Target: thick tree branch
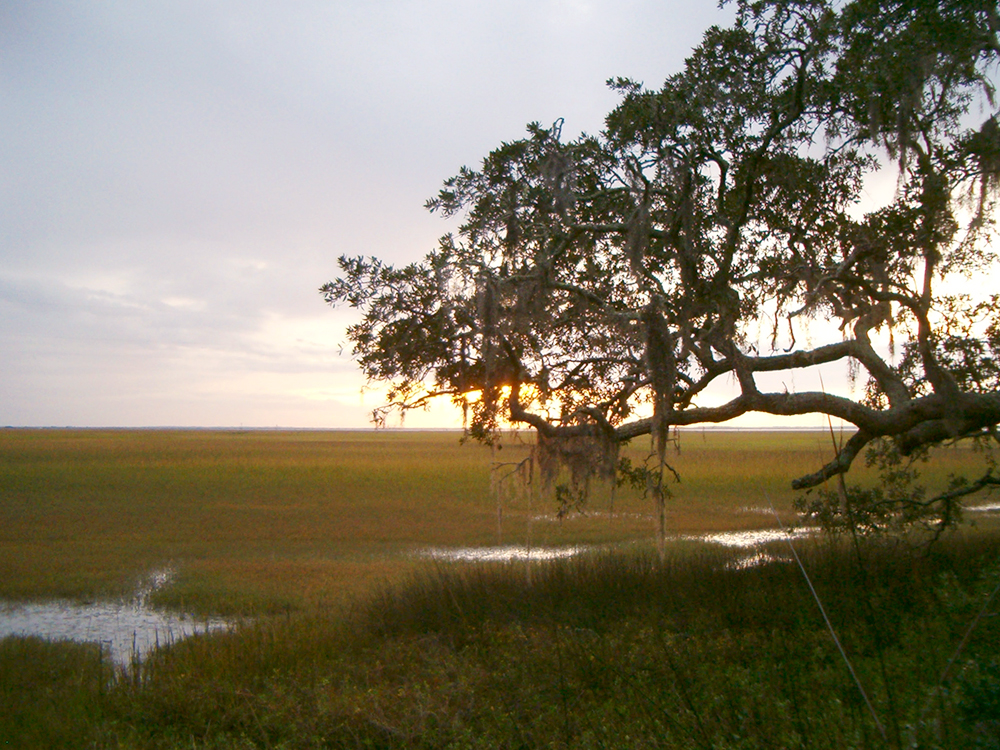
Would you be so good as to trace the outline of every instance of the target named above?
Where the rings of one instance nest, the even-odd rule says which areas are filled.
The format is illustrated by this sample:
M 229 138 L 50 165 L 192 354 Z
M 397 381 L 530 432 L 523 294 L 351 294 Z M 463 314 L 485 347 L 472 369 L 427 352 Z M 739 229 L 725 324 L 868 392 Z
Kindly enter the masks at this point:
M 872 440 L 873 436 L 864 431 L 858 431 L 847 441 L 838 453 L 834 460 L 824 466 L 817 472 L 797 479 L 792 482 L 792 488 L 797 489 L 805 489 L 817 486 L 833 477 L 847 472 L 860 451 Z

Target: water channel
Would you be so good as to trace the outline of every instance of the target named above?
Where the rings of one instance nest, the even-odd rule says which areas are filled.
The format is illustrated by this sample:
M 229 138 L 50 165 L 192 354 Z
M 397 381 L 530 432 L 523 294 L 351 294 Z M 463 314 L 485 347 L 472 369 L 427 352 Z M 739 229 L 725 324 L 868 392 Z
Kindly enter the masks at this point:
M 151 608 L 148 595 L 171 580 L 172 571 L 159 571 L 151 575 L 131 600 L 82 603 L 65 600 L 19 603 L 0 603 L 0 638 L 11 636 L 33 636 L 55 641 L 59 640 L 98 643 L 106 656 L 118 665 L 126 667 L 136 660 L 140 660 L 157 647 L 169 644 L 198 633 L 229 629 L 231 623 L 219 618 L 198 619 Z

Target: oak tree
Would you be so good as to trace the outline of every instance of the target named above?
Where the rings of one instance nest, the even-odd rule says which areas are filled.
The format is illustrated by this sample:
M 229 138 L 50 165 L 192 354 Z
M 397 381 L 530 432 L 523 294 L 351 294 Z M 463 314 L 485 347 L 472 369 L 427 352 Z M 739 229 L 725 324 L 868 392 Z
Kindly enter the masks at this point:
M 751 411 L 780 416 L 812 414 L 842 420 L 857 428 L 827 464 L 793 482 L 796 488 L 812 488 L 846 473 L 866 446 L 898 479 L 900 459 L 954 439 L 997 440 L 1000 409 L 1000 298 L 982 279 L 997 266 L 992 243 L 1000 163 L 1000 133 L 993 99 L 1000 25 L 996 0 L 739 0 L 731 27 L 709 29 L 681 69 L 656 90 L 624 78 L 609 82 L 621 97 L 600 134 L 564 139 L 561 126 L 530 125 L 524 139 L 501 144 L 476 169 L 462 168 L 426 207 L 463 223 L 420 262 L 397 268 L 370 257 L 340 257 L 341 276 L 321 288 L 327 302 L 359 308 L 363 316 L 348 332 L 359 365 L 369 379 L 390 384 L 390 402 L 375 416 L 422 406 L 432 397 L 451 396 L 467 410 L 469 432 L 487 441 L 506 422 L 534 428 L 540 449 L 578 474 L 616 474 L 618 445 L 651 434 L 662 458 L 672 427 L 727 422 Z M 977 479 L 956 479 L 947 491 L 930 497 L 888 484 L 862 497 L 876 516 L 952 518 L 962 496 L 1000 483 L 989 465 Z M 762 386 L 778 375 L 841 362 L 858 382 L 858 396 Z M 868 189 L 879 180 L 891 183 L 891 197 L 875 205 Z M 712 402 L 717 384 L 730 382 L 735 390 L 721 402 Z

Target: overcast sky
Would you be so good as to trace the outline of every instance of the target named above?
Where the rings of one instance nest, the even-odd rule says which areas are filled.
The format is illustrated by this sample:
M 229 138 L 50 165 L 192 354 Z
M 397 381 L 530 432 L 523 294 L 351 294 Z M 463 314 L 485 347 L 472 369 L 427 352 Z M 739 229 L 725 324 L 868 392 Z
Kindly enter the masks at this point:
M 335 275 L 337 255 L 365 253 L 404 263 L 422 257 L 449 227 L 422 206 L 463 163 L 475 167 L 493 146 L 522 136 L 526 122 L 566 119 L 564 133 L 597 132 L 616 99 L 603 82 L 619 74 L 657 86 L 678 67 L 709 24 L 725 22 L 731 11 L 693 0 L 348 0 L 267 2 L 212 0 L 101 1 L 0 0 L 0 425 L 363 427 L 379 394 L 359 395 L 364 383 L 348 353 L 338 354 L 349 314 L 326 307 L 316 289 Z M 408 418 L 407 426 L 455 426 L 458 416 L 444 411 Z

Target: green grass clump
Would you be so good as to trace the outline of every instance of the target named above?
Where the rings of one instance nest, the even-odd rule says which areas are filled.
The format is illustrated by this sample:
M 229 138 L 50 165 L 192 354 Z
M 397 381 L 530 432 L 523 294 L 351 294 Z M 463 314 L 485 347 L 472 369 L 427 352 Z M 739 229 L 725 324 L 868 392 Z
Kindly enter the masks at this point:
M 105 691 L 112 674 L 111 666 L 101 656 L 97 644 L 51 643 L 35 638 L 10 637 L 0 640 L 0 748 L 80 748 L 89 746 L 104 723 Z

